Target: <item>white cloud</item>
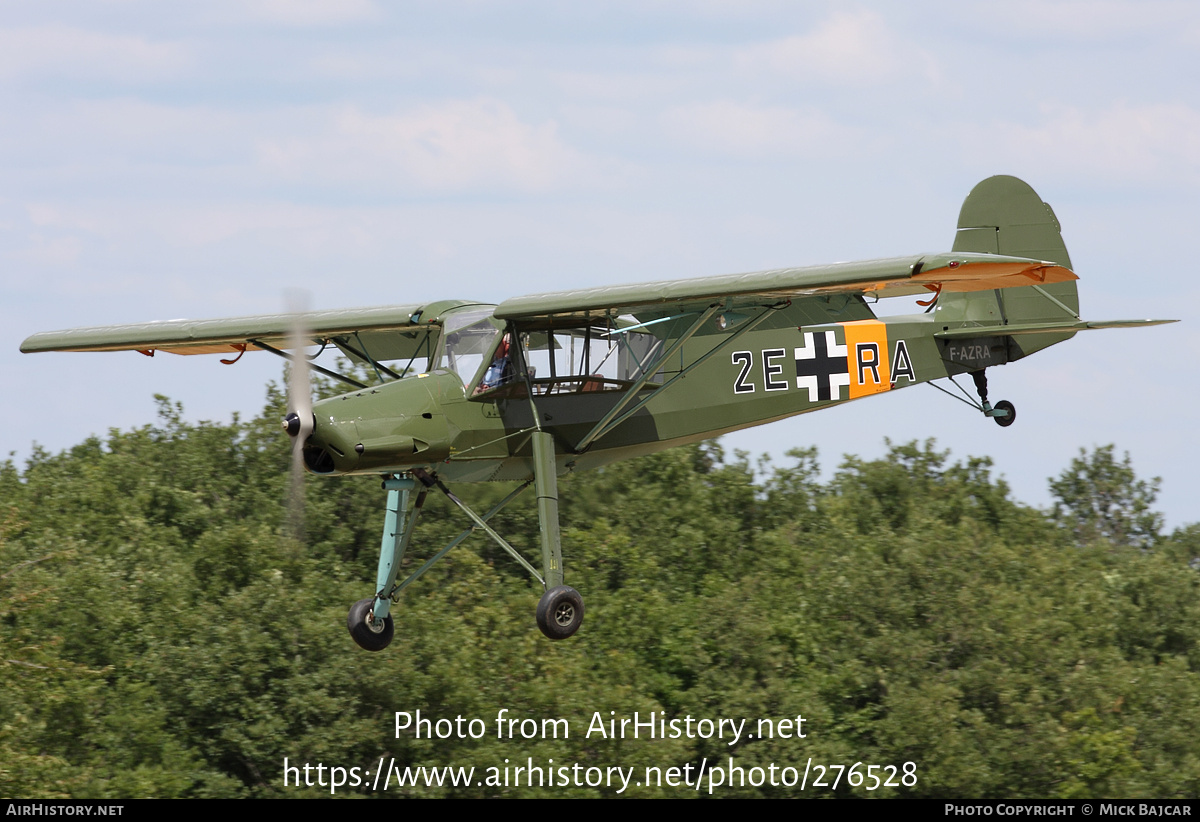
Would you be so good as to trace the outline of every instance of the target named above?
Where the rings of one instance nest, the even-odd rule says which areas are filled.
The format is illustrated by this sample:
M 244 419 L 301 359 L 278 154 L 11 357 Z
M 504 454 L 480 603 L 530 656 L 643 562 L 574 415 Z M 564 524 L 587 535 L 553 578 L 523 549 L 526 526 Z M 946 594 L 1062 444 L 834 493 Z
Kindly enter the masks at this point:
M 1103 111 L 1085 111 L 1075 108 L 1049 108 L 1044 111 L 1045 119 L 1037 124 L 1006 123 L 970 126 L 962 142 L 974 154 L 994 157 L 997 164 L 1012 163 L 1012 167 L 1036 169 L 1047 174 L 1056 173 L 1120 183 L 1167 184 L 1181 181 L 1191 185 L 1200 180 L 1200 112 L 1184 104 L 1141 104 L 1118 103 Z
M 262 140 L 258 148 L 262 165 L 289 180 L 375 182 L 433 192 L 459 191 L 471 188 L 544 191 L 589 175 L 584 158 L 561 141 L 556 122 L 526 123 L 504 102 L 487 99 L 451 101 L 388 115 L 369 114 L 356 107 L 310 112 L 308 136 Z
M 239 166 L 244 169 L 255 161 L 253 135 L 271 122 L 265 113 L 224 110 L 206 106 L 166 105 L 125 97 L 95 100 L 75 99 L 44 105 L 39 101 L 23 109 L 22 128 L 9 130 L 0 137 L 0 171 L 15 185 L 38 197 L 47 189 L 62 185 L 84 187 L 102 184 L 110 191 L 127 197 L 136 191 L 160 191 L 165 185 L 178 189 L 183 177 L 199 183 L 210 179 L 213 169 Z
M 1020 0 L 1003 4 L 978 4 L 975 10 L 990 32 L 1021 33 L 1032 39 L 1055 38 L 1077 42 L 1119 38 L 1125 40 L 1135 33 L 1195 32 L 1197 23 L 1196 6 L 1189 0 Z
M 331 192 L 397 195 L 479 192 L 538 193 L 574 188 L 612 189 L 630 181 L 629 163 L 584 154 L 562 139 L 557 121 L 524 119 L 505 103 L 494 99 L 452 100 L 375 114 L 356 106 L 296 106 L 249 110 L 164 105 L 127 98 L 78 101 L 31 111 L 25 118 L 26 127 L 0 137 L 0 170 L 24 181 L 68 180 L 106 186 L 125 197 L 137 194 L 207 196 L 219 189 L 256 190 L 283 185 L 295 191 L 316 187 L 325 197 Z
M 29 204 L 26 209 L 30 223 L 35 226 L 41 227 L 54 225 L 59 222 L 60 218 L 59 210 L 56 207 L 44 204 L 37 203 L 33 204 Z
M 739 50 L 735 57 L 736 64 L 744 71 L 766 72 L 792 81 L 831 83 L 836 85 L 863 86 L 910 78 L 914 72 L 931 79 L 937 79 L 937 64 L 928 52 L 888 28 L 882 16 L 870 11 L 863 10 L 852 12 L 835 12 L 809 33 L 758 44 Z
M 0 78 L 5 79 L 26 74 L 67 76 L 89 80 L 102 79 L 134 80 L 161 77 L 174 73 L 189 62 L 190 56 L 188 49 L 177 43 L 153 42 L 137 36 L 109 34 L 63 26 L 0 29 Z
M 824 156 L 852 151 L 862 144 L 862 137 L 856 130 L 839 124 L 820 111 L 773 106 L 762 107 L 726 101 L 718 101 L 676 107 L 664 112 L 661 122 L 670 139 L 707 150 L 758 159 L 817 154 Z
M 689 73 L 694 66 L 678 66 L 680 49 L 670 47 L 659 51 L 657 56 L 671 71 L 664 73 L 656 70 L 632 71 L 624 69 L 617 71 L 566 71 L 554 72 L 550 76 L 566 98 L 577 103 L 581 102 L 626 106 L 651 103 L 683 93 L 696 84 L 696 78 Z M 695 63 L 709 63 L 715 59 L 712 52 L 704 50 L 689 50 L 690 60 Z
M 376 18 L 380 11 L 371 0 L 253 0 L 245 6 L 254 16 L 281 24 L 300 27 L 317 26 L 354 22 Z
M 66 267 L 77 263 L 83 250 L 83 244 L 78 237 L 50 237 L 40 233 L 34 233 L 27 236 L 23 249 L 17 257 L 22 263 L 48 268 Z

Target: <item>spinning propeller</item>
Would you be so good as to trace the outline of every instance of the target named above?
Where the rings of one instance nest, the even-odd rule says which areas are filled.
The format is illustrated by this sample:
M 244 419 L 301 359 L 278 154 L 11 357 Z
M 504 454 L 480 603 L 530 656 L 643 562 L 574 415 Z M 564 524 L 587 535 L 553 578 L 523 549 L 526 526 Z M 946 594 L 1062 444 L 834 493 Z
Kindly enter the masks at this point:
M 287 347 L 293 353 L 288 379 L 288 413 L 283 420 L 282 427 L 292 440 L 292 451 L 288 497 L 289 532 L 299 541 L 303 542 L 304 478 L 303 451 L 305 443 L 315 428 L 311 391 L 309 362 L 304 350 L 311 338 L 304 325 L 304 318 L 307 310 L 308 294 L 298 290 L 289 290 L 287 297 L 287 308 L 292 317 L 292 325 Z

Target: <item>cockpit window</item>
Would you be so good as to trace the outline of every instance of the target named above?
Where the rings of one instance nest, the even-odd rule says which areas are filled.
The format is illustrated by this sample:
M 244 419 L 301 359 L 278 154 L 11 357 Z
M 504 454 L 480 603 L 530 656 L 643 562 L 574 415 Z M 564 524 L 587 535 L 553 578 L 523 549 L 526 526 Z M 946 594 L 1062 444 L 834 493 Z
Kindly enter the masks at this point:
M 661 341 L 649 334 L 637 331 L 621 332 L 599 326 L 588 326 L 525 333 L 521 335 L 522 353 L 535 394 L 583 393 L 626 389 L 642 376 L 644 369 L 651 366 L 661 348 Z
M 494 326 L 491 319 L 492 309 L 483 309 L 453 314 L 446 319 L 444 335 L 444 365 L 458 375 L 465 385 L 470 385 L 478 373 L 486 355 L 490 353 L 501 330 Z
M 652 366 L 662 348 L 661 340 L 638 329 L 623 330 L 602 324 L 514 332 L 503 330 L 492 316 L 492 308 L 458 312 L 446 318 L 440 367 L 454 371 L 473 395 L 489 398 L 527 396 L 529 386 L 535 395 L 582 393 L 625 390 L 641 377 L 645 369 Z

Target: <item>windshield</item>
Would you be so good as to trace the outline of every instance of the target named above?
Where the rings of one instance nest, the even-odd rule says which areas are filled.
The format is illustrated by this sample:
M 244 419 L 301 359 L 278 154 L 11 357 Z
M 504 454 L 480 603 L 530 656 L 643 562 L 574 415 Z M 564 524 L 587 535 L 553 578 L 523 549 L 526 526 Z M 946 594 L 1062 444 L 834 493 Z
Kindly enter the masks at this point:
M 445 366 L 457 374 L 466 386 L 474 380 L 482 365 L 485 355 L 489 353 L 501 331 L 493 325 L 491 318 L 492 312 L 491 308 L 457 313 L 446 319 L 444 338 Z

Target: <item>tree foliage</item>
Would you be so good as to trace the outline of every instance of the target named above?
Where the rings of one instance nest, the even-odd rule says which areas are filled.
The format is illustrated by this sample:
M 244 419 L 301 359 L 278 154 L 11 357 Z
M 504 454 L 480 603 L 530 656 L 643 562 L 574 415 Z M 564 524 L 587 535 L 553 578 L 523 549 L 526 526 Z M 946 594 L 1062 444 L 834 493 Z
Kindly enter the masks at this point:
M 893 444 L 883 460 L 849 458 L 823 483 L 814 449 L 793 450 L 784 465 L 727 455 L 714 443 L 678 449 L 562 481 L 562 520 L 568 582 L 584 593 L 588 617 L 575 639 L 551 644 L 533 626 L 537 589 L 507 555 L 475 536 L 408 590 L 395 613 L 397 640 L 380 655 L 359 651 L 345 634 L 345 611 L 373 581 L 384 499 L 372 479 L 307 480 L 306 545 L 284 537 L 288 446 L 276 429 L 283 397 L 272 388 L 263 414 L 251 420 L 192 425 L 164 398 L 156 424 L 97 437 L 56 455 L 38 449 L 23 467 L 0 465 L 0 794 L 12 797 L 214 797 L 329 795 L 329 788 L 283 787 L 284 761 L 374 768 L 382 756 L 400 767 L 554 762 L 643 770 L 736 760 L 741 767 L 917 763 L 917 784 L 870 791 L 843 781 L 833 794 L 959 797 L 1195 796 L 1200 789 L 1200 626 L 1197 525 L 1164 537 L 1152 506 L 1158 482 L 1141 482 L 1109 446 L 1081 456 L 1051 485 L 1059 506 L 1047 513 L 1019 504 L 985 458 L 954 461 L 931 442 Z M 805 717 L 806 738 L 604 738 L 584 733 L 593 715 L 629 717 L 772 719 Z M 612 795 L 612 787 L 447 786 L 392 788 L 386 796 Z M 466 527 L 461 515 L 431 495 L 406 566 L 410 570 Z M 394 733 L 394 713 L 419 709 L 426 718 L 482 717 L 490 731 L 480 739 Z M 498 739 L 492 724 L 500 707 L 516 718 L 568 718 L 570 739 Z M 530 498 L 503 511 L 492 523 L 528 556 L 538 553 L 537 509 Z M 798 796 L 799 788 L 749 784 L 719 789 L 718 795 Z M 487 508 L 511 489 L 483 484 L 456 489 L 475 506 Z M 666 785 L 629 790 L 635 796 L 695 795 Z
M 1058 478 L 1049 484 L 1056 501 L 1054 517 L 1082 543 L 1106 540 L 1116 545 L 1149 547 L 1158 539 L 1162 524 L 1162 515 L 1152 510 L 1161 481 L 1158 477 L 1148 481 L 1137 479 L 1127 451 L 1120 463 L 1114 458 L 1114 445 L 1106 445 L 1088 453 L 1084 450 Z

